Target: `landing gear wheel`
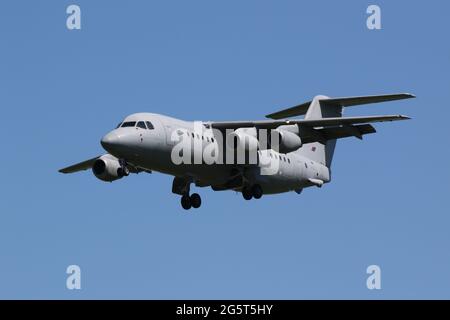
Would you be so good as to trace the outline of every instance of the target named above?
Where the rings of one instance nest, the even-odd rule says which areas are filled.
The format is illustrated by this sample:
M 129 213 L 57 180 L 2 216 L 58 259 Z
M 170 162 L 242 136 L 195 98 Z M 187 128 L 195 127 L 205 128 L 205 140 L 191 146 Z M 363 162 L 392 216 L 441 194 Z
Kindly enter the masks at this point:
M 245 187 L 242 190 L 242 195 L 245 200 L 251 200 L 253 196 L 252 193 L 252 192 L 249 188 Z
M 201 205 L 201 198 L 199 194 L 195 193 L 190 196 L 190 201 L 193 208 L 199 208 Z
M 255 199 L 259 199 L 261 198 L 263 194 L 263 190 L 262 190 L 261 186 L 258 185 L 254 185 L 251 190 L 251 192 L 253 196 Z
M 188 210 L 192 207 L 191 201 L 191 197 L 190 199 L 189 195 L 183 195 L 181 198 L 181 204 L 183 208 L 183 209 Z

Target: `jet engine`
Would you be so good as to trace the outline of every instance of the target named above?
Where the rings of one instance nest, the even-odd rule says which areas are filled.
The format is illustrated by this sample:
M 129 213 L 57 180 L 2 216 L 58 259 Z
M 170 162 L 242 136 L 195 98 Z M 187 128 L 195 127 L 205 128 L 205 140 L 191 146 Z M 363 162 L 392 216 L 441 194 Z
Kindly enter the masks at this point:
M 117 180 L 125 176 L 124 171 L 117 158 L 109 154 L 105 154 L 97 159 L 92 166 L 92 170 L 95 176 L 99 179 L 103 181 L 110 182 Z
M 302 147 L 302 142 L 300 137 L 296 134 L 292 132 L 285 130 L 280 129 L 276 129 L 275 132 L 278 133 L 278 140 L 279 148 L 278 152 L 283 153 L 287 153 L 295 151 Z M 271 144 L 272 149 L 278 149 L 274 145 L 275 140 L 274 142 L 273 140 Z
M 252 151 L 257 151 L 259 144 L 257 137 L 256 128 L 240 128 L 231 133 L 227 136 L 226 141 L 228 147 L 237 150 L 243 150 L 247 152 Z

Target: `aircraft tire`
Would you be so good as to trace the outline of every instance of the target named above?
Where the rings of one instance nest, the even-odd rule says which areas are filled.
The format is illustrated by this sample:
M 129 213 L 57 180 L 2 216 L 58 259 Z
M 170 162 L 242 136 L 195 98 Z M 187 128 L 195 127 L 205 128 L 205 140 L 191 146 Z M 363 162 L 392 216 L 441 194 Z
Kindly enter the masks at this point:
M 249 188 L 245 187 L 242 190 L 242 195 L 244 199 L 248 201 L 249 200 L 251 200 L 253 195 L 252 194 L 251 190 Z
M 183 209 L 187 210 L 191 209 L 192 205 L 191 200 L 189 196 L 190 195 L 183 195 L 181 198 L 181 205 L 183 208 Z
M 193 208 L 199 208 L 201 205 L 201 198 L 199 194 L 195 193 L 190 196 L 190 201 Z
M 263 191 L 260 185 L 254 185 L 251 190 L 251 192 L 254 198 L 256 199 L 260 199 L 262 197 L 263 193 Z

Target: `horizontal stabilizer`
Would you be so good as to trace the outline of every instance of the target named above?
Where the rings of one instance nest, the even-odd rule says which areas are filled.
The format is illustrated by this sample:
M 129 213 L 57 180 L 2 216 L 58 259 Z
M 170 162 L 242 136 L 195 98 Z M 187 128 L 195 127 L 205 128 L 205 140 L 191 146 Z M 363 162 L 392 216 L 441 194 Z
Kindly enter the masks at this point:
M 329 105 L 345 107 L 368 104 L 385 102 L 412 98 L 415 98 L 415 96 L 411 94 L 405 93 L 399 94 L 380 95 L 370 96 L 349 97 L 337 98 L 332 98 L 320 97 L 319 102 L 324 105 Z M 308 101 L 308 102 L 286 109 L 267 115 L 265 117 L 272 119 L 281 119 L 298 116 L 305 115 L 312 101 Z
M 415 96 L 411 94 L 391 94 L 389 95 L 366 96 L 356 97 L 333 98 L 322 100 L 321 99 L 321 103 L 328 105 L 336 105 L 344 107 L 348 107 L 352 106 L 361 105 L 391 101 L 406 99 L 415 98 Z
M 266 118 L 275 119 L 282 119 L 297 116 L 305 115 L 312 101 L 308 101 L 308 102 L 286 109 L 267 115 L 266 114 Z

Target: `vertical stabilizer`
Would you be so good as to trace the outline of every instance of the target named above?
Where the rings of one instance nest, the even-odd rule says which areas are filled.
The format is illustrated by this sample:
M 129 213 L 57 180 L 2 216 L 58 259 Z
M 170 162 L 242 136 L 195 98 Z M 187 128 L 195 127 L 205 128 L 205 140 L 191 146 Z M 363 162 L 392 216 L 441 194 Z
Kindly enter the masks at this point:
M 330 168 L 336 144 L 336 139 L 326 141 L 328 142 L 324 145 L 318 142 L 306 144 L 302 147 L 301 152 L 304 156 L 318 162 L 323 164 Z M 305 118 L 310 120 L 314 119 L 318 119 L 334 117 L 342 117 L 342 106 L 338 105 L 323 103 L 329 98 L 325 96 L 316 96 L 311 103 L 306 113 Z

